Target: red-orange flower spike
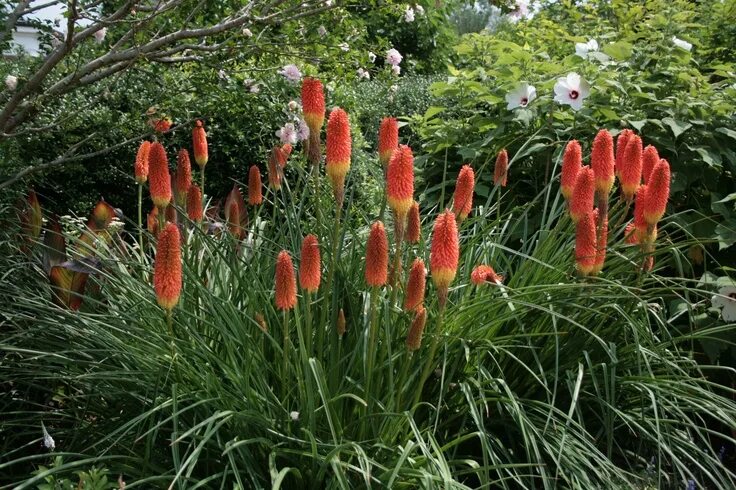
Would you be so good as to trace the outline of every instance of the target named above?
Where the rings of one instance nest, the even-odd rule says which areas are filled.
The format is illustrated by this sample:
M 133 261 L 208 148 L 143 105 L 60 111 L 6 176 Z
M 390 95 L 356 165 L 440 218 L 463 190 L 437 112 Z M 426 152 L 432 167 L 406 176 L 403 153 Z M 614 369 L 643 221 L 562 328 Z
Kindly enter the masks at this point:
M 507 184 L 508 170 L 508 154 L 506 149 L 502 149 L 498 154 L 495 164 L 494 173 L 494 185 L 499 185 L 504 188 Z
M 619 176 L 621 184 L 621 189 L 624 197 L 627 201 L 631 201 L 639 186 L 641 181 L 642 169 L 642 143 L 641 139 L 638 135 L 632 134 L 627 141 L 623 157 L 620 163 L 619 172 Z
M 167 118 L 155 119 L 150 121 L 150 124 L 153 128 L 155 132 L 162 133 L 166 132 L 171 128 L 172 122 L 171 118 L 165 117 Z
M 582 166 L 582 152 L 580 144 L 577 140 L 571 140 L 567 145 L 564 152 L 561 173 L 561 193 L 567 201 L 571 198 L 578 174 Z
M 623 129 L 619 134 L 616 140 L 615 159 L 615 175 L 619 176 L 620 171 L 622 162 L 624 157 L 625 151 L 626 146 L 631 136 L 635 134 L 634 132 L 628 129 Z
M 595 190 L 602 196 L 608 196 L 614 183 L 614 171 L 615 163 L 613 139 L 610 133 L 606 129 L 601 129 L 595 137 L 592 147 L 591 156 L 591 167 L 595 176 Z
M 143 141 L 139 147 L 136 157 L 134 168 L 135 179 L 140 185 L 146 182 L 148 178 L 149 168 L 149 155 L 151 144 L 149 141 Z
M 316 292 L 319 288 L 321 277 L 321 262 L 319 246 L 317 237 L 312 234 L 308 234 L 304 239 L 302 243 L 301 254 L 301 262 L 299 272 L 300 287 L 304 290 L 312 293 Z
M 379 129 L 378 144 L 379 159 L 382 165 L 386 167 L 391 159 L 393 152 L 397 149 L 399 141 L 399 131 L 397 119 L 390 117 L 382 118 Z
M 194 154 L 196 163 L 202 168 L 208 163 L 208 147 L 207 136 L 202 121 L 198 120 L 193 128 L 192 135 Z
M 160 234 L 158 240 L 154 263 L 154 275 L 153 279 L 155 292 L 158 304 L 166 310 L 171 311 L 178 302 L 182 287 L 182 266 L 180 244 L 180 235 L 178 227 L 172 223 L 168 223 Z
M 644 214 L 648 197 L 649 185 L 642 185 L 635 197 L 634 214 L 634 219 L 633 224 L 635 231 L 632 243 L 649 244 L 656 242 L 657 232 L 656 225 L 650 228 L 650 227 L 645 218 Z
M 424 329 L 426 325 L 427 315 L 426 310 L 423 306 L 419 306 L 416 311 L 415 316 L 409 329 L 406 340 L 407 349 L 412 352 L 420 349 Z
M 297 291 L 294 270 L 291 258 L 287 251 L 281 251 L 277 258 L 275 273 L 275 299 L 276 307 L 281 310 L 287 310 L 291 309 L 296 305 L 297 299 L 296 295 Z
M 476 285 L 482 285 L 488 283 L 501 283 L 503 280 L 503 276 L 497 274 L 491 266 L 485 265 L 480 265 L 475 267 L 471 273 L 471 282 Z
M 263 202 L 262 189 L 262 183 L 260 171 L 256 165 L 252 165 L 249 170 L 248 183 L 248 203 L 253 206 L 259 205 Z
M 325 102 L 323 86 L 320 80 L 314 78 L 306 77 L 302 83 L 301 94 L 304 119 L 310 129 L 310 133 L 319 133 L 323 124 L 325 115 Z
M 440 305 L 443 306 L 447 298 L 447 291 L 456 274 L 459 260 L 459 240 L 457 226 L 455 216 L 450 210 L 446 210 L 437 217 L 434 225 L 432 237 L 430 259 L 430 265 L 433 283 L 438 290 Z
M 387 202 L 394 212 L 397 219 L 403 222 L 413 202 L 414 182 L 414 162 L 412 150 L 408 145 L 400 145 L 393 154 L 389 163 L 387 171 Z
M 593 211 L 590 211 L 581 217 L 576 226 L 575 255 L 577 269 L 582 276 L 587 276 L 594 272 L 596 261 L 597 242 L 596 239 L 596 225 Z
M 474 170 L 468 165 L 464 165 L 461 169 L 457 179 L 456 185 L 453 198 L 453 211 L 460 222 L 467 218 L 472 209 L 472 205 L 474 186 Z
M 583 216 L 592 211 L 595 192 L 594 172 L 589 166 L 583 166 L 578 174 L 570 201 L 569 211 L 572 219 L 575 223 L 579 222 Z
M 596 252 L 594 266 L 591 272 L 593 274 L 597 274 L 601 272 L 605 262 L 607 247 L 608 225 L 608 219 L 607 215 L 603 215 L 603 222 L 597 227 L 596 248 Z
M 348 115 L 343 109 L 336 107 L 330 114 L 327 125 L 326 150 L 326 172 L 331 182 L 336 199 L 340 205 L 344 196 L 344 182 L 351 163 L 351 130 Z
M 200 188 L 196 184 L 192 184 L 187 194 L 187 212 L 189 219 L 198 223 L 203 220 L 203 211 L 202 194 Z
M 149 154 L 149 179 L 151 199 L 156 206 L 163 209 L 170 203 L 172 195 L 171 186 L 171 178 L 168 166 L 168 159 L 164 147 L 158 142 L 154 142 L 151 146 Z
M 177 161 L 177 168 L 175 182 L 175 188 L 177 197 L 180 204 L 186 203 L 186 197 L 190 187 L 192 184 L 191 167 L 189 155 L 188 151 L 185 149 L 181 149 L 178 154 Z
M 289 157 L 293 151 L 293 147 L 290 143 L 285 143 L 281 148 L 284 158 L 282 163 L 282 167 L 285 167 Z
M 422 305 L 424 301 L 426 282 L 426 269 L 423 260 L 417 258 L 414 261 L 409 272 L 404 303 L 404 309 L 408 311 L 416 309 Z
M 419 242 L 421 238 L 421 225 L 419 209 L 419 204 L 415 201 L 409 209 L 408 214 L 407 223 L 406 238 L 409 243 L 415 244 Z
M 268 162 L 268 176 L 269 186 L 274 189 L 277 190 L 281 188 L 282 172 L 282 167 L 281 162 L 285 162 L 283 155 L 283 151 L 278 147 L 274 147 L 271 152 Z
M 642 177 L 644 184 L 648 183 L 649 177 L 655 165 L 659 162 L 660 158 L 657 150 L 653 145 L 649 145 L 643 150 L 642 161 Z
M 649 226 L 655 226 L 665 213 L 670 191 L 670 168 L 669 163 L 662 158 L 655 166 L 650 175 L 647 189 L 646 198 L 643 203 L 644 205 L 643 212 L 644 218 Z
M 378 287 L 386 284 L 388 276 L 388 241 L 384 226 L 380 220 L 372 225 L 366 248 L 366 264 L 365 275 L 366 283 L 372 287 Z
M 247 220 L 247 214 L 243 197 L 241 191 L 235 184 L 226 199 L 225 206 L 225 218 L 230 232 L 238 239 L 242 239 L 246 236 Z

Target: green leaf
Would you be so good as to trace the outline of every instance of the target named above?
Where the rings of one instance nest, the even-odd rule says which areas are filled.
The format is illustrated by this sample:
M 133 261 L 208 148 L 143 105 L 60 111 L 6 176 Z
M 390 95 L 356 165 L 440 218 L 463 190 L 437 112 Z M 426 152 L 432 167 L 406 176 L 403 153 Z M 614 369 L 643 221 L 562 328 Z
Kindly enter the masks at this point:
M 608 55 L 617 60 L 622 61 L 626 60 L 631 57 L 633 49 L 632 44 L 624 41 L 619 41 L 606 45 L 600 50 L 604 53 Z
M 677 138 L 683 133 L 693 126 L 691 124 L 686 122 L 676 121 L 674 118 L 668 117 L 661 119 L 662 123 L 666 124 L 671 130 L 675 138 Z

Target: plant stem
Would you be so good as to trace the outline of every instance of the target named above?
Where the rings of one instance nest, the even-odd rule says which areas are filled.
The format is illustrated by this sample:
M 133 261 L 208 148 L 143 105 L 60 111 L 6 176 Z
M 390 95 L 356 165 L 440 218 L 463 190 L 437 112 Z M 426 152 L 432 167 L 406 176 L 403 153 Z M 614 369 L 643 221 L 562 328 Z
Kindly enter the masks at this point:
M 142 259 L 144 255 L 143 246 L 143 240 L 142 217 L 142 210 L 143 190 L 143 186 L 140 182 L 138 185 L 138 234 L 139 246 Z
M 317 335 L 317 351 L 316 356 L 321 362 L 323 354 L 325 332 L 328 322 L 328 316 L 332 303 L 332 299 L 335 295 L 333 288 L 334 274 L 337 262 L 337 256 L 339 252 L 338 247 L 338 243 L 340 228 L 340 223 L 342 211 L 342 206 L 338 206 L 336 210 L 335 220 L 332 239 L 331 240 L 331 253 L 330 262 L 324 295 L 325 300 L 322 306 L 322 312 L 320 324 L 317 326 L 318 330 Z
M 413 401 L 413 406 L 418 403 L 422 393 L 424 385 L 430 374 L 433 367 L 434 361 L 442 333 L 442 326 L 445 308 L 444 306 L 440 306 L 440 309 L 437 321 L 437 328 L 431 344 L 428 358 L 421 375 Z
M 375 360 L 375 348 L 377 332 L 377 322 L 378 318 L 377 311 L 377 305 L 379 294 L 379 290 L 377 286 L 371 287 L 370 300 L 368 341 L 365 351 L 366 355 L 365 388 L 366 416 L 364 419 L 364 432 L 367 427 L 367 416 L 371 408 L 371 393 L 373 372 Z
M 313 354 L 312 347 L 313 343 L 312 340 L 313 330 L 312 326 L 311 303 L 311 291 L 305 291 L 305 321 L 306 325 L 305 340 L 307 355 L 310 358 Z
M 201 166 L 200 169 L 200 177 L 201 187 L 202 199 L 204 203 L 205 191 L 205 166 Z
M 283 355 L 281 383 L 282 387 L 282 394 L 281 401 L 283 406 L 286 406 L 287 383 L 288 369 L 288 359 L 289 339 L 288 316 L 288 310 L 284 309 L 283 312 Z
M 406 381 L 407 376 L 409 367 L 412 361 L 412 352 L 408 351 L 402 365 L 395 391 L 396 391 L 396 400 L 395 411 L 401 411 L 402 395 Z

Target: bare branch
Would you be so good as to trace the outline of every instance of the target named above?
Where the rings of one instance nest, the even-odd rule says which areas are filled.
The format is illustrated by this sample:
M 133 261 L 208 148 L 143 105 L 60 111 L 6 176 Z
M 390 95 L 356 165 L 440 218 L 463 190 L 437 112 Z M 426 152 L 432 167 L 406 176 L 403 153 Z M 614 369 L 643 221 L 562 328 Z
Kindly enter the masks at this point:
M 8 16 L 5 23 L 4 29 L 0 38 L 0 42 L 5 42 L 12 34 L 12 30 L 16 27 L 17 22 L 24 13 L 29 4 L 30 4 L 31 0 L 23 0 L 25 1 L 20 1 L 16 7 Z

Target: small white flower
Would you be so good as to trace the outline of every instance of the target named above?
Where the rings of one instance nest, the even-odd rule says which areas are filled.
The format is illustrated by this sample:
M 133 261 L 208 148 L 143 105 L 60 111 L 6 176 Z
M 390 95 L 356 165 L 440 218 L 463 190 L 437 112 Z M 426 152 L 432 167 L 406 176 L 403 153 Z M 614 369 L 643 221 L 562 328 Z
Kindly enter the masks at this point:
M 295 422 L 299 420 L 300 413 L 297 411 L 291 411 L 290 414 L 290 418 Z
M 386 54 L 386 62 L 393 66 L 398 66 L 401 62 L 403 58 L 401 54 L 396 49 L 392 48 L 393 49 L 388 50 Z
M 393 75 L 396 76 L 398 76 L 401 72 L 401 67 L 397 65 L 395 65 L 391 67 Z
M 376 59 L 376 57 L 375 53 L 371 52 L 368 52 L 368 58 L 371 63 L 374 63 Z
M 689 52 L 691 51 L 693 46 L 692 44 L 688 42 L 678 38 L 675 36 L 673 36 L 672 39 L 673 44 L 682 49 Z
M 228 76 L 226 72 L 222 69 L 221 68 L 218 72 L 218 77 L 222 80 L 227 80 L 228 78 Z
M 298 109 L 299 105 L 295 100 L 292 100 L 288 103 L 288 107 L 289 111 L 295 111 Z
M 242 31 L 242 34 L 247 37 L 252 37 L 253 35 L 252 31 L 249 29 L 248 28 L 244 28 Z
M 97 43 L 102 43 L 106 36 L 107 29 L 108 28 L 104 27 L 100 29 L 96 31 L 95 31 L 93 35 Z
M 591 39 L 585 43 L 575 43 L 575 54 L 582 58 L 588 58 L 589 52 L 593 52 L 598 51 L 599 47 L 598 43 L 595 39 Z
M 260 86 L 257 84 L 252 84 L 254 85 L 250 86 L 250 92 L 256 94 L 260 92 Z
M 396 93 L 398 90 L 398 86 L 396 85 L 391 85 L 389 89 L 392 93 Z
M 301 119 L 299 122 L 297 133 L 297 137 L 299 141 L 304 141 L 309 139 L 310 131 L 308 126 L 305 120 Z
M 286 123 L 283 127 L 276 131 L 275 136 L 279 137 L 282 144 L 296 144 L 297 140 L 297 132 L 294 124 L 290 123 Z
M 422 16 L 425 14 L 424 8 L 420 5 L 417 5 L 413 7 L 417 15 Z
M 332 6 L 333 3 L 332 0 L 325 0 L 324 3 L 324 5 L 328 7 Z
M 47 430 L 44 424 L 42 422 L 43 440 L 44 446 L 51 451 L 55 451 L 55 442 L 54 440 Z
M 536 88 L 533 86 L 523 82 L 520 86 L 506 95 L 507 109 L 510 110 L 520 107 L 524 108 L 532 101 L 536 98 Z
M 371 79 L 370 78 L 370 74 L 366 69 L 365 71 L 362 67 L 357 70 L 357 74 L 359 78 Z
M 16 76 L 11 75 L 7 75 L 5 79 L 5 84 L 6 88 L 10 91 L 14 91 L 17 87 L 18 80 Z
M 411 6 L 407 6 L 405 11 L 404 14 L 404 20 L 406 23 L 410 23 L 414 21 L 415 19 L 415 14 L 414 10 Z
M 577 111 L 582 108 L 584 99 L 588 97 L 590 90 L 589 84 L 576 73 L 572 72 L 565 77 L 559 79 L 554 87 L 555 96 L 554 100 L 559 103 L 565 105 L 569 105 L 573 110 Z
M 347 52 L 350 50 L 349 45 L 345 42 L 341 43 L 338 46 L 342 51 Z
M 736 286 L 724 286 L 719 289 L 718 294 L 713 296 L 711 300 L 713 307 L 722 308 L 721 313 L 722 319 L 726 322 L 736 322 Z
M 285 65 L 279 73 L 283 75 L 285 78 L 291 82 L 297 82 L 301 79 L 302 75 L 300 71 L 297 66 L 293 64 L 288 64 L 290 65 Z
M 320 25 L 317 31 L 319 36 L 321 37 L 325 37 L 327 34 L 327 29 L 322 25 Z

